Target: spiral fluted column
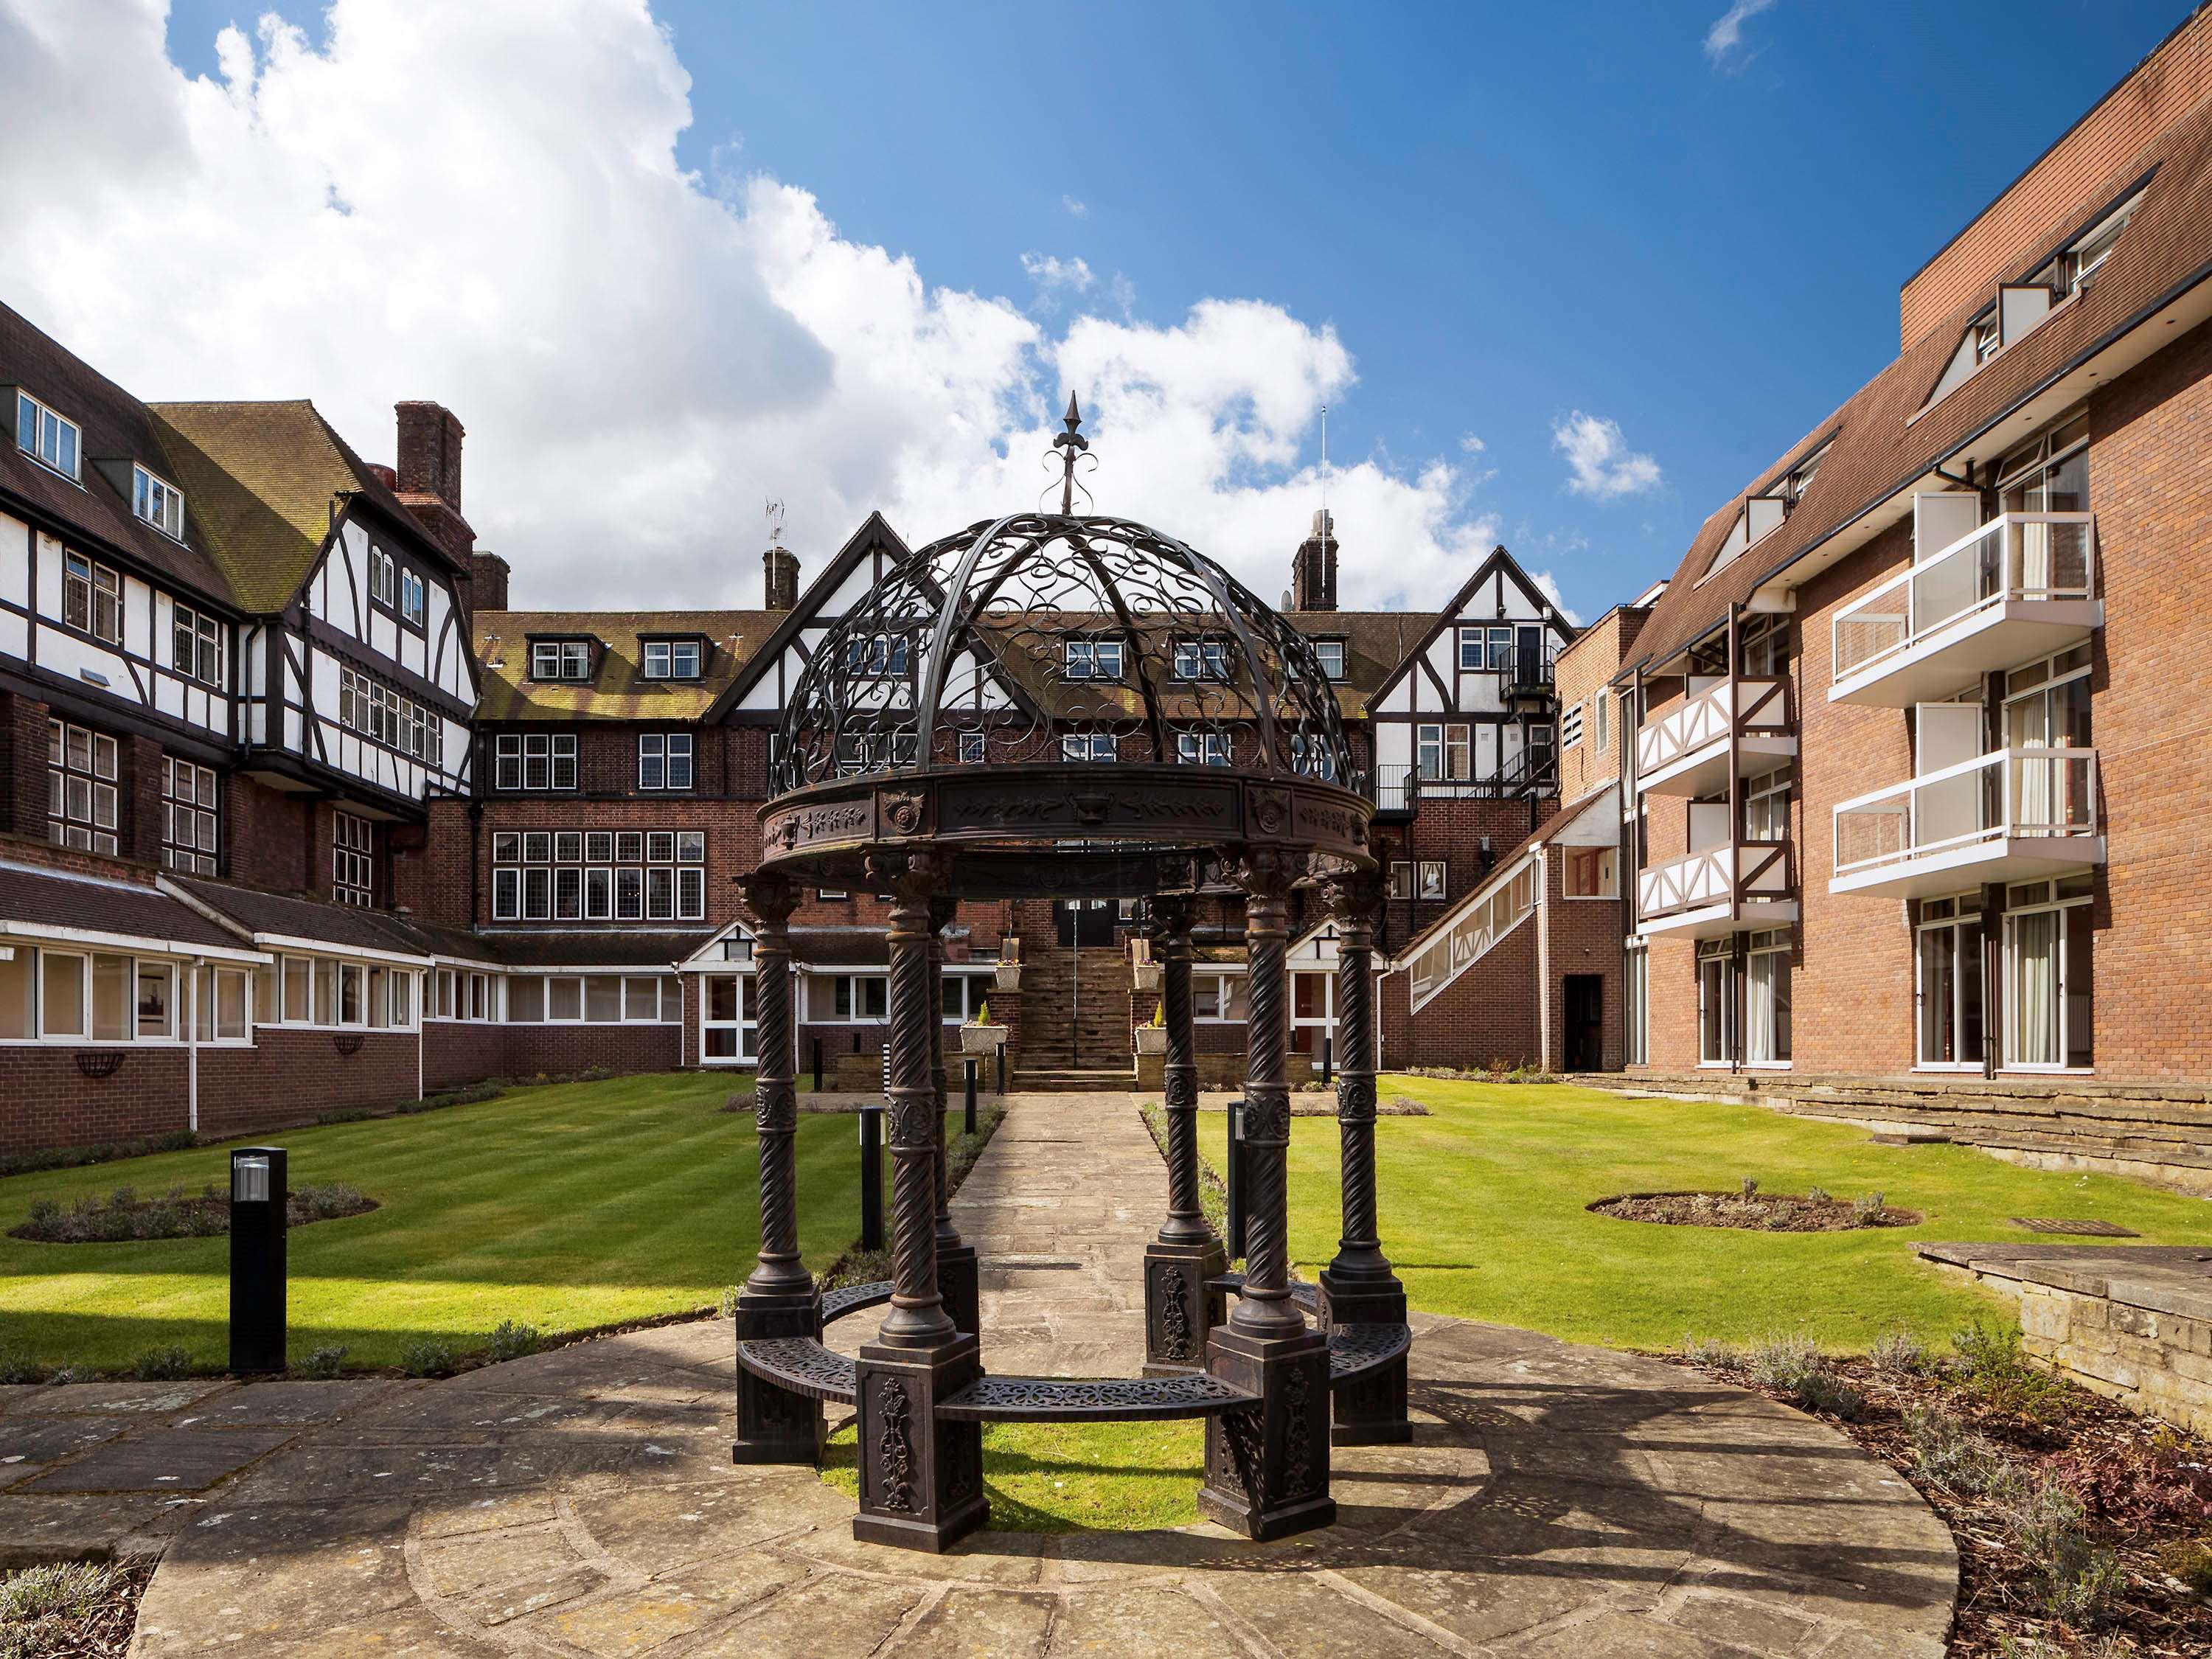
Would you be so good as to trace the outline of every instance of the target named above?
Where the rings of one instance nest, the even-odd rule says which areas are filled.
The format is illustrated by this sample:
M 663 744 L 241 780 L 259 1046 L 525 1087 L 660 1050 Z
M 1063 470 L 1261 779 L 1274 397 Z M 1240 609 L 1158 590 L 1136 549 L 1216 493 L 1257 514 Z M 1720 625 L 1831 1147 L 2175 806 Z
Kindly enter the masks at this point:
M 933 899 L 930 904 L 929 969 L 931 1000 L 931 1075 L 934 1097 L 934 1225 L 938 1289 L 947 1316 L 962 1333 L 976 1333 L 980 1322 L 980 1292 L 976 1251 L 964 1242 L 951 1217 L 947 1143 L 948 1077 L 944 1045 L 945 929 L 953 922 L 958 901 L 946 896 Z
M 1237 879 L 1246 892 L 1248 1021 L 1244 1130 L 1247 1164 L 1245 1280 L 1228 1323 L 1248 1336 L 1271 1337 L 1303 1332 L 1304 1317 L 1290 1299 L 1287 1230 L 1287 1153 L 1290 1127 L 1289 1091 L 1286 1073 L 1289 1029 L 1286 971 L 1289 890 L 1297 871 L 1290 859 L 1270 850 L 1250 854 L 1240 868 Z
M 1167 1216 L 1158 1237 L 1168 1243 L 1208 1243 L 1217 1239 L 1202 1211 L 1196 1118 L 1198 1104 L 1197 1066 L 1192 1022 L 1191 961 L 1192 901 L 1179 895 L 1152 900 L 1152 955 L 1161 969 L 1162 1015 L 1166 1036 L 1163 1082 L 1166 1120 L 1169 1198 Z
M 884 1346 L 928 1348 L 957 1335 L 937 1286 L 936 1179 L 938 1138 L 942 1121 L 931 1075 L 931 1029 L 933 1020 L 930 904 L 940 873 L 934 856 L 916 853 L 901 860 L 884 860 L 876 879 L 892 894 L 889 933 L 890 1141 L 893 1161 L 893 1294 L 878 1339 Z
M 1381 895 L 1373 877 L 1347 877 L 1330 883 L 1324 891 L 1338 936 L 1339 965 L 1335 988 L 1337 1044 L 1339 1051 L 1338 1109 L 1340 1142 L 1342 1234 L 1329 1271 L 1339 1281 L 1394 1282 L 1391 1267 L 1379 1244 L 1376 1170 L 1375 995 L 1372 967 L 1375 916 Z
M 787 879 L 774 875 L 755 875 L 744 888 L 744 902 L 755 922 L 753 992 L 757 1027 L 756 1120 L 759 1156 L 760 1238 L 757 1266 L 746 1281 L 746 1290 L 763 1295 L 805 1294 L 813 1285 L 801 1261 L 798 1241 L 794 1139 L 796 1113 L 789 917 L 797 905 L 797 890 Z

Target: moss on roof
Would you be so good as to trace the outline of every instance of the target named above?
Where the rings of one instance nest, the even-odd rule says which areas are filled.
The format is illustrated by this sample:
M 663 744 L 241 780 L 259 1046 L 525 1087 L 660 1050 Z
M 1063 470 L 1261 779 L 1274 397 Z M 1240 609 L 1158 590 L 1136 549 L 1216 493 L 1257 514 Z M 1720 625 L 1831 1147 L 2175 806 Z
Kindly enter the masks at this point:
M 480 611 L 475 616 L 474 647 L 483 671 L 479 719 L 494 721 L 596 720 L 700 720 L 785 613 L 765 611 L 717 610 L 654 611 Z M 528 640 L 531 635 L 590 635 L 606 647 L 590 682 L 540 682 L 529 678 Z M 642 672 L 643 641 L 654 637 L 702 636 L 709 647 L 700 678 L 688 681 L 647 680 Z

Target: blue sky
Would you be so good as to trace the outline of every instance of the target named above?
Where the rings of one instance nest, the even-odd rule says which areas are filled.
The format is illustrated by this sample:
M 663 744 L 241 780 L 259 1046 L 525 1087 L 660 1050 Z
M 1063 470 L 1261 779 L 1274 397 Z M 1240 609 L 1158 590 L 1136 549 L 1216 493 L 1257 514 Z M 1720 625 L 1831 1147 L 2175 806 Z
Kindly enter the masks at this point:
M 1899 283 L 2180 20 L 2175 0 L 1962 0 L 1929 8 L 1785 0 L 1745 7 L 1733 48 L 1709 49 L 1722 0 L 1647 5 L 748 5 L 655 0 L 691 88 L 678 161 L 712 179 L 760 173 L 811 193 L 841 237 L 909 258 L 928 286 L 1001 297 L 1054 328 L 1077 309 L 1165 329 L 1206 298 L 1260 300 L 1341 341 L 1358 378 L 1330 398 L 1331 459 L 1408 470 L 1450 457 L 1460 522 L 1494 529 L 1588 617 L 1674 566 L 1699 520 L 1894 354 Z M 1576 410 L 1619 425 L 1621 448 L 1656 465 L 1607 495 L 1576 491 L 1553 429 Z M 180 0 L 169 21 L 169 54 L 185 72 L 214 75 L 216 30 L 252 13 L 225 0 Z M 1088 288 L 1037 283 L 1024 258 L 1084 261 Z M 1346 560 L 1386 555 L 1343 522 Z M 319 41 L 319 7 L 280 7 Z M 1310 459 L 1319 433 L 1301 425 L 1294 447 Z

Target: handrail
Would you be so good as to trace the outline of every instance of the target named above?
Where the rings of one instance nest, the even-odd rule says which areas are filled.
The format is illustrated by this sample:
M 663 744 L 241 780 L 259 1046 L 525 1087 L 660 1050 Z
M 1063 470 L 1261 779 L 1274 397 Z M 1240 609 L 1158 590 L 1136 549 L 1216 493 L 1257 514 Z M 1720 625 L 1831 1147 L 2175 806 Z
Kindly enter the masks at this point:
M 1832 682 L 1837 684 L 1922 641 L 1933 633 L 1993 605 L 2013 601 L 2091 599 L 2095 590 L 2095 515 L 2089 512 L 2002 514 L 1910 566 L 1838 611 L 1832 621 Z
M 1637 730 L 1637 765 L 1639 781 L 1707 744 L 1725 740 L 1731 723 L 1741 720 L 1747 730 L 1786 734 L 1794 727 L 1788 678 L 1776 676 L 1722 678 L 1656 720 L 1645 720 Z M 1737 709 L 1735 700 L 1740 691 L 1742 708 Z
M 2098 832 L 2098 750 L 2085 747 L 2025 747 L 1997 750 L 1842 801 L 1833 809 L 1834 871 L 1839 875 L 2000 838 L 2044 836 L 2094 836 Z M 1895 842 L 1847 860 L 1844 843 L 1847 820 L 1888 819 L 1896 824 Z M 2051 774 L 2063 768 L 2081 771 L 2078 786 L 2063 780 L 2045 786 L 2042 802 L 2023 801 L 2021 782 L 2032 769 Z M 1933 791 L 1938 798 L 1924 808 L 1922 799 Z M 1995 777 L 1975 777 L 1994 767 Z M 1948 829 L 1954 819 L 1966 827 Z
M 1646 867 L 1638 872 L 1638 908 L 1639 915 L 1656 920 L 1708 904 L 1729 902 L 1733 898 L 1785 897 L 1792 887 L 1788 841 L 1740 840 L 1723 842 Z M 1755 855 L 1768 855 L 1765 862 L 1747 872 Z M 1777 872 L 1773 879 L 1765 880 L 1770 871 Z

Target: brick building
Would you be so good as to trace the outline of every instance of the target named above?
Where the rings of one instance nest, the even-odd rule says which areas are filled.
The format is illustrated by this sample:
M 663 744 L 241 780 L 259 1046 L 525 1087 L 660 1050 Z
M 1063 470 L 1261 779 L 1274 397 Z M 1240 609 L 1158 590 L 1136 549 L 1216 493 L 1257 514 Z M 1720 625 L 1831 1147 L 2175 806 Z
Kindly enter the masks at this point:
M 2212 15 L 2200 9 L 1904 285 L 1899 356 L 1709 519 L 1610 680 L 1608 722 L 1632 733 L 1621 774 L 1636 872 L 1628 925 L 1632 1069 L 1715 1090 L 1775 1092 L 1843 1115 L 1919 1120 L 2004 1150 L 2203 1169 L 2201 1097 L 2212 1030 L 2203 993 L 2212 922 L 2200 859 L 2205 783 L 2190 753 L 2212 586 L 2198 549 L 2212 507 L 2203 463 L 2212 404 Z
M 0 1065 L 17 1083 L 0 1108 L 0 1152 L 196 1128 L 238 1133 L 491 1075 L 751 1063 L 750 958 L 735 880 L 755 864 L 772 746 L 792 685 L 824 634 L 908 549 L 872 514 L 805 586 L 795 555 L 769 547 L 758 610 L 548 612 L 514 609 L 509 562 L 477 547 L 462 508 L 463 427 L 434 403 L 398 406 L 393 467 L 365 463 L 307 403 L 142 404 L 10 312 L 0 311 L 0 386 L 17 413 L 16 441 L 0 449 Z M 1334 526 L 1322 515 L 1291 556 L 1287 611 L 1335 684 L 1387 876 L 1384 952 L 1428 930 L 1502 869 L 1558 808 L 1553 665 L 1576 631 L 1500 548 L 1439 616 L 1340 610 Z M 946 929 L 945 1018 L 1006 1024 L 1014 1077 L 1028 1087 L 1128 1081 L 1154 1001 L 1133 906 L 1033 902 L 963 905 Z M 801 1060 L 857 1082 L 875 1068 L 886 1018 L 885 906 L 870 893 L 815 891 L 797 915 Z M 1234 1076 L 1244 1047 L 1240 897 L 1225 886 L 1206 902 L 1198 941 L 1200 1044 L 1223 1079 Z M 1334 935 L 1301 909 L 1292 1039 L 1316 1066 L 1334 1031 Z M 1110 617 L 1069 616 L 1065 650 L 1084 681 L 1112 683 L 1121 672 Z M 1229 764 L 1235 733 L 1187 744 L 1188 764 Z M 1062 752 L 1097 755 L 1098 733 L 1054 717 Z M 1192 678 L 1213 667 L 1194 641 Z

